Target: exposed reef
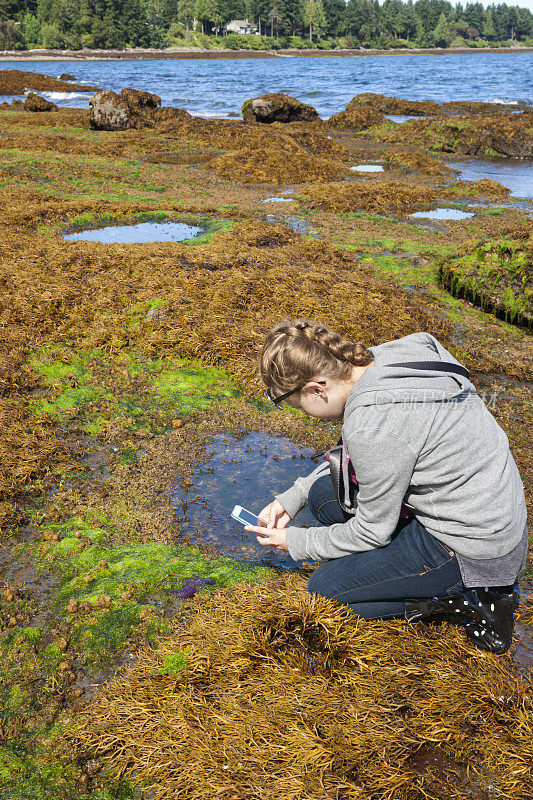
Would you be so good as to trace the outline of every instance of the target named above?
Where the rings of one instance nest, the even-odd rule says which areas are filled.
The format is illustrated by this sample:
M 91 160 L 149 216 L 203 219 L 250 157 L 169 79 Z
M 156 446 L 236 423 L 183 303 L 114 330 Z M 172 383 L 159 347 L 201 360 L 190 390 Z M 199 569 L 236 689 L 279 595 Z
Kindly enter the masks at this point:
M 503 113 L 488 115 L 465 115 L 414 120 L 400 125 L 392 125 L 376 130 L 373 135 L 380 141 L 391 143 L 405 143 L 411 145 L 421 145 L 432 150 L 452 153 L 458 156 L 471 156 L 481 158 L 501 155 L 520 159 L 533 158 L 533 114 L 525 111 L 523 114 Z
M 353 339 L 373 345 L 421 330 L 432 332 L 469 370 L 480 394 L 507 434 L 524 482 L 529 513 L 533 513 L 533 458 L 527 431 L 531 402 L 531 332 L 518 324 L 531 309 L 531 220 L 527 201 L 510 202 L 507 186 L 490 180 L 458 181 L 453 152 L 443 164 L 441 143 L 425 126 L 455 124 L 451 116 L 394 125 L 369 104 L 352 105 L 353 127 L 318 120 L 264 124 L 195 117 L 182 109 L 160 107 L 157 96 L 130 91 L 110 95 L 126 129 L 110 131 L 91 127 L 89 111 L 61 107 L 52 113 L 28 113 L 20 100 L 0 105 L 0 702 L 0 795 L 15 800 L 131 800 L 135 797 L 254 798 L 277 800 L 332 797 L 487 800 L 493 789 L 511 800 L 528 800 L 532 739 L 530 727 L 532 603 L 522 607 L 513 650 L 503 658 L 480 652 L 454 626 L 408 626 L 402 619 L 372 624 L 347 617 L 343 609 L 307 596 L 304 575 L 283 579 L 273 573 L 271 558 L 240 530 L 227 530 L 230 552 L 268 559 L 264 565 L 220 555 L 217 530 L 226 530 L 228 505 L 250 497 L 257 512 L 272 496 L 271 476 L 283 470 L 281 451 L 269 437 L 284 437 L 291 476 L 312 470 L 311 453 L 323 451 L 338 439 L 340 426 L 267 404 L 253 369 L 265 334 L 281 317 L 316 317 Z M 189 241 L 118 243 L 64 240 L 66 231 L 176 221 L 206 231 Z M 414 219 L 410 213 L 445 207 L 452 219 Z M 494 130 L 496 114 L 468 114 L 468 126 L 481 130 L 485 115 Z M 528 116 L 497 114 L 503 130 Z M 363 164 L 381 168 L 376 178 L 352 169 Z M 157 793 L 130 785 L 145 775 Z M 224 503 L 217 507 L 213 485 L 221 483 Z M 223 439 L 236 443 L 232 451 L 214 445 Z M 264 203 L 274 195 L 291 203 Z M 275 569 L 288 566 L 280 553 Z
M 355 96 L 346 107 L 363 106 L 370 106 L 374 109 L 384 114 L 397 114 L 419 116 L 455 115 L 464 113 L 473 114 L 490 114 L 509 111 L 509 107 L 504 104 L 469 101 L 453 101 L 441 103 L 426 101 L 418 101 L 408 100 L 371 93 L 364 93 Z M 521 104 L 513 107 L 520 110 L 528 110 L 529 107 Z
M 78 84 L 56 79 L 49 76 L 27 71 L 15 70 L 0 70 L 0 95 L 19 95 L 24 94 L 26 90 L 43 91 L 60 91 L 95 92 L 99 91 L 97 87 Z

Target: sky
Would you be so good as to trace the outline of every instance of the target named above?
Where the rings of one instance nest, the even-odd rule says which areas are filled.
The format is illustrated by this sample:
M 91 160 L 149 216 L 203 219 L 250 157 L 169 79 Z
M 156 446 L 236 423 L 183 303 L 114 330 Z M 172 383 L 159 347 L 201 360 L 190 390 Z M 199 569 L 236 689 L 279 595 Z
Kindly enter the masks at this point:
M 490 5 L 497 5 L 504 2 L 509 6 L 519 6 L 523 8 L 526 8 L 533 12 L 533 0 L 479 0 L 485 8 Z M 476 0 L 460 0 L 464 6 L 468 1 L 473 2 Z M 455 0 L 450 0 L 454 6 L 456 4 Z

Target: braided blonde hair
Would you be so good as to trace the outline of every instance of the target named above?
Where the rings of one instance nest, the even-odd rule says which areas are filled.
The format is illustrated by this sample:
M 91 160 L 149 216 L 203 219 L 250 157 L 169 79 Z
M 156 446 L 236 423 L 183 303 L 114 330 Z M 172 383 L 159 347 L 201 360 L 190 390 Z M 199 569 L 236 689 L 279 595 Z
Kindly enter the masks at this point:
M 265 386 L 279 394 L 305 384 L 310 380 L 320 374 L 333 379 L 344 380 L 349 378 L 354 366 L 365 366 L 373 361 L 373 354 L 361 343 L 356 343 L 341 336 L 323 324 L 305 319 L 281 321 L 269 332 L 265 340 L 258 365 L 258 372 Z

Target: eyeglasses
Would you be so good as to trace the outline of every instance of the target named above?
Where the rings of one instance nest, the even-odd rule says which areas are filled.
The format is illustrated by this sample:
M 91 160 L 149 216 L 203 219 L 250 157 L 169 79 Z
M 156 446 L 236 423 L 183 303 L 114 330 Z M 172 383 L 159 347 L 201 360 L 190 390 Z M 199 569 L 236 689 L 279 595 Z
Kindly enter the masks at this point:
M 306 384 L 304 384 L 293 389 L 276 397 L 272 396 L 270 388 L 266 389 L 266 396 L 269 401 L 274 405 L 279 408 L 283 402 L 285 400 L 290 396 L 302 390 Z M 326 381 L 318 381 L 316 382 L 322 385 L 326 385 Z

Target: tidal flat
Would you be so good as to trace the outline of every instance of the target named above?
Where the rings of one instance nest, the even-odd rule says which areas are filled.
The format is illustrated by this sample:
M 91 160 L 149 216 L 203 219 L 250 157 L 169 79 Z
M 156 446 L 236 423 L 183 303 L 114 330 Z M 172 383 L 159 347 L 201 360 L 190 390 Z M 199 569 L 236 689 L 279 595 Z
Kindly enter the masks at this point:
M 339 426 L 272 409 L 253 374 L 263 335 L 283 316 L 316 317 L 367 346 L 427 329 L 469 368 L 479 392 L 508 436 L 526 488 L 529 513 L 533 513 L 531 273 L 531 207 L 509 203 L 509 188 L 493 180 L 464 181 L 453 167 L 466 157 L 497 158 L 502 132 L 518 146 L 531 140 L 531 114 L 517 115 L 465 103 L 455 116 L 432 105 L 430 118 L 396 124 L 383 114 L 417 112 L 394 98 L 367 96 L 326 121 L 262 124 L 202 119 L 176 109 L 159 109 L 123 131 L 93 130 L 81 108 L 32 113 L 7 103 L 0 110 L 0 758 L 0 797 L 10 800 L 173 798 L 393 800 L 531 800 L 533 612 L 530 566 L 526 575 L 514 647 L 503 657 L 476 650 L 455 626 L 356 621 L 330 601 L 308 597 L 305 577 L 314 566 L 258 558 L 256 542 L 226 550 L 213 533 L 229 524 L 210 487 L 238 480 L 258 512 L 271 498 L 276 461 L 285 457 L 296 474 L 312 470 L 311 454 L 332 446 Z M 66 232 L 150 223 L 184 223 L 204 232 L 183 242 L 112 243 L 65 240 Z M 444 207 L 467 212 L 468 219 L 416 219 L 411 215 Z M 290 207 L 259 202 L 290 192 Z M 364 175 L 352 166 L 379 163 L 384 171 Z M 231 443 L 230 454 L 213 446 Z

